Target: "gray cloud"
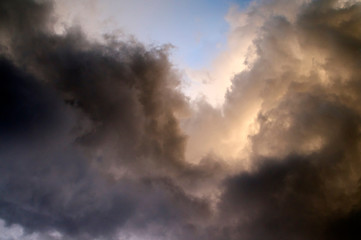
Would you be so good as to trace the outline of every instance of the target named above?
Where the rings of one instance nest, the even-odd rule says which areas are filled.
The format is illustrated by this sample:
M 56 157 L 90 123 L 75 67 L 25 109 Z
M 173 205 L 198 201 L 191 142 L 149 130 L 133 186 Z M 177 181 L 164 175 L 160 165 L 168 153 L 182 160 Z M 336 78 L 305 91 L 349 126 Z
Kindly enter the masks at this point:
M 179 90 L 180 78 L 168 59 L 167 47 L 148 48 L 135 41 L 121 41 L 110 35 L 103 44 L 87 40 L 80 28 L 75 27 L 60 35 L 53 32 L 52 3 L 25 1 L 1 1 L 0 6 L 0 75 L 1 79 L 0 96 L 0 218 L 6 222 L 0 226 L 10 233 L 16 224 L 25 230 L 24 240 L 36 235 L 40 239 L 93 239 L 97 238 L 196 239 L 356 239 L 359 234 L 360 220 L 360 80 L 360 4 L 353 1 L 346 2 L 321 0 L 315 1 L 261 1 L 250 6 L 242 16 L 254 26 L 252 51 L 245 69 L 234 77 L 222 109 L 214 108 L 203 101 L 194 110 Z M 194 149 L 199 145 L 198 159 L 187 160 L 187 139 Z M 240 28 L 233 22 L 232 42 L 236 40 L 247 22 L 242 22 Z M 238 19 L 234 12 L 232 19 Z
M 193 179 L 199 179 L 197 172 L 202 172 L 184 162 L 184 143 L 186 138 L 179 128 L 177 117 L 187 110 L 186 98 L 176 89 L 179 83 L 178 77 L 168 60 L 166 48 L 149 49 L 136 42 L 121 42 L 110 38 L 105 45 L 88 41 L 79 29 L 70 29 L 65 35 L 56 35 L 51 30 L 51 4 L 28 1 L 2 1 L 0 8 L 2 12 L 1 41 L 3 46 L 0 67 L 2 89 L 1 106 L 1 181 L 0 217 L 10 224 L 20 224 L 27 231 L 45 232 L 55 230 L 69 237 L 89 239 L 103 236 L 114 237 L 121 228 L 139 231 L 150 224 L 164 228 L 175 229 L 190 226 L 211 213 L 207 201 L 190 195 L 180 187 L 184 183 L 190 185 Z M 188 176 L 186 181 L 177 181 L 182 176 Z M 153 233 L 160 236 L 164 230 Z
M 223 239 L 355 239 L 359 236 L 360 218 L 360 155 L 359 151 L 360 141 L 359 75 L 361 43 L 354 25 L 360 18 L 360 4 L 355 3 L 340 7 L 337 1 L 313 1 L 303 6 L 295 22 L 283 15 L 272 15 L 263 26 L 260 37 L 256 40 L 257 58 L 251 68 L 235 77 L 232 88 L 227 95 L 227 108 L 233 115 L 245 96 L 261 101 L 256 120 L 257 132 L 249 136 L 251 144 L 251 161 L 250 171 L 231 178 L 225 182 L 226 189 L 221 199 L 219 207 L 223 218 L 228 220 L 222 227 L 228 236 Z
M 1 142 L 1 204 L 0 216 L 10 224 L 20 224 L 28 231 L 48 231 L 57 230 L 64 234 L 78 238 L 90 239 L 97 236 L 113 236 L 121 227 L 137 230 L 152 224 L 177 228 L 197 222 L 201 216 L 210 215 L 207 201 L 187 195 L 172 179 L 175 172 L 170 162 L 170 172 L 167 176 L 162 170 L 156 168 L 158 162 L 148 164 L 155 170 L 135 169 L 145 167 L 148 163 L 131 151 L 127 152 L 109 148 L 117 158 L 109 160 L 104 156 L 95 153 L 110 138 L 106 129 L 99 129 L 83 130 L 77 125 L 83 123 L 84 113 L 78 114 L 81 104 L 77 107 L 67 104 L 45 83 L 39 82 L 6 60 L 1 61 L 1 73 L 3 81 L 3 104 L 1 110 L 4 117 L 1 122 L 2 135 Z M 119 169 L 124 169 L 130 173 L 112 172 Z M 156 161 L 155 156 L 151 155 L 147 161 Z M 97 131 L 101 131 L 102 135 L 97 135 Z M 185 175 L 187 171 L 180 169 Z

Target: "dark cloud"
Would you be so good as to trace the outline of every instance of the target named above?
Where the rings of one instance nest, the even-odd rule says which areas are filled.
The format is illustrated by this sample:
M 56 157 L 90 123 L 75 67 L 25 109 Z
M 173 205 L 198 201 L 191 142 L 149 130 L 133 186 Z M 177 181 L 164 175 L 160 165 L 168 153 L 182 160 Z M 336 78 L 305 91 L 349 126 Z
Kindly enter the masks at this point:
M 28 231 L 44 232 L 55 230 L 69 237 L 89 239 L 102 236 L 113 237 L 122 228 L 124 233 L 133 229 L 136 233 L 151 224 L 154 229 L 162 227 L 169 230 L 153 231 L 155 236 L 180 228 L 191 226 L 210 213 L 207 201 L 190 195 L 179 186 L 183 183 L 175 178 L 188 175 L 190 179 L 199 178 L 196 169 L 184 162 L 185 135 L 180 130 L 177 118 L 187 110 L 186 98 L 177 90 L 179 83 L 177 74 L 168 60 L 166 47 L 148 49 L 139 43 L 117 41 L 111 38 L 104 45 L 88 41 L 79 28 L 70 29 L 65 35 L 55 35 L 51 29 L 51 4 L 31 1 L 2 1 L 0 5 L 1 13 L 1 30 L 2 58 L 0 62 L 1 90 L 1 150 L 0 181 L 1 185 L 0 216 L 8 224 L 19 224 Z M 185 184 L 191 184 L 188 178 Z
M 250 171 L 231 178 L 225 184 L 226 188 L 219 205 L 222 218 L 227 220 L 221 225 L 224 233 L 219 239 L 358 239 L 361 224 L 360 211 L 360 143 L 359 72 L 360 67 L 359 54 L 361 43 L 355 34 L 354 23 L 360 19 L 360 3 L 338 8 L 335 1 L 314 1 L 305 5 L 294 22 L 282 16 L 272 16 L 263 27 L 262 36 L 256 42 L 258 57 L 251 69 L 240 74 L 234 80 L 233 89 L 228 94 L 228 110 L 232 112 L 250 90 L 262 103 L 257 116 L 258 132 L 250 137 L 252 145 L 252 164 Z
M 1 121 L 2 137 L 0 172 L 1 187 L 0 216 L 10 224 L 19 224 L 30 231 L 47 231 L 56 230 L 62 233 L 79 238 L 90 239 L 97 236 L 112 236 L 122 227 L 139 231 L 150 224 L 159 225 L 170 229 L 185 227 L 210 214 L 207 202 L 188 195 L 171 180 L 172 173 L 160 178 L 156 168 L 152 178 L 137 174 L 138 180 L 122 176 L 117 181 L 111 172 L 107 172 L 110 163 L 104 163 L 103 156 L 97 156 L 93 163 L 91 150 L 83 150 L 93 147 L 95 144 L 80 138 L 88 138 L 92 133 L 86 132 L 85 137 L 77 125 L 83 116 L 77 116 L 77 108 L 81 108 L 80 102 L 74 113 L 73 106 L 69 106 L 50 89 L 48 83 L 43 83 L 16 67 L 8 60 L 2 59 L 0 70 L 3 82 L 2 109 L 3 117 Z M 134 159 L 140 167 L 144 163 L 133 155 Z M 117 151 L 118 161 L 122 161 L 122 151 Z M 98 140 L 97 144 L 102 144 L 100 140 L 107 141 L 97 136 Z M 129 164 L 120 164 L 124 169 Z M 133 171 L 130 166 L 127 171 Z M 119 167 L 119 163 L 114 167 Z
M 62 115 L 67 113 L 66 106 L 41 84 L 6 60 L 2 60 L 1 67 L 4 94 L 2 100 L 2 113 L 4 117 L 1 122 L 2 131 L 1 168 L 1 217 L 5 219 L 10 223 L 18 223 L 33 230 L 42 230 L 57 228 L 69 233 L 76 233 L 84 231 L 98 234 L 112 229 L 114 224 L 121 225 L 134 209 L 133 204 L 120 186 L 114 186 L 105 182 L 95 171 L 91 169 L 79 150 L 72 146 L 74 140 L 68 136 L 72 122 Z M 101 226 L 97 221 L 100 217 L 105 225 Z
M 53 230 L 67 239 L 124 238 L 171 239 L 357 239 L 361 223 L 360 158 L 360 75 L 360 34 L 361 4 L 350 1 L 345 3 L 328 0 L 290 2 L 281 0 L 262 1 L 250 6 L 245 19 L 255 22 L 254 58 L 250 56 L 246 69 L 235 76 L 222 109 L 217 109 L 202 101 L 191 111 L 187 100 L 178 89 L 180 82 L 178 74 L 168 59 L 167 47 L 149 48 L 135 41 L 123 41 L 109 35 L 103 43 L 89 41 L 79 27 L 70 28 L 63 34 L 55 34 L 51 1 L 0 1 L 0 133 L 0 217 L 7 225 L 0 228 L 14 229 L 14 224 L 18 224 L 30 234 L 38 233 L 40 239 L 55 239 Z M 193 155 L 202 159 L 196 165 L 186 161 L 186 137 L 182 127 L 190 134 L 190 143 L 201 149 Z M 231 148 L 241 149 L 245 144 L 246 154 L 238 159 Z M 246 133 L 236 133 L 249 130 L 247 124 L 252 124 L 253 130 Z M 179 120 L 190 112 L 194 115 L 185 120 Z M 237 143 L 237 135 L 246 138 Z M 235 142 L 231 144 L 222 140 L 228 138 Z M 236 163 L 227 162 L 230 155 Z

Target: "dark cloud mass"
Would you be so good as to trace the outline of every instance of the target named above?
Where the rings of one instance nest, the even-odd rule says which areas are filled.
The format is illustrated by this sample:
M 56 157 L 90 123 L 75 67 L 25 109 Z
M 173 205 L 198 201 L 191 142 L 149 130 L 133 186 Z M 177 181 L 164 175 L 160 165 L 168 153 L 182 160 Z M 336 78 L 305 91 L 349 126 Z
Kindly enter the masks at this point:
M 122 227 L 135 230 L 145 228 L 152 223 L 167 228 L 180 228 L 198 221 L 198 216 L 207 216 L 209 206 L 204 200 L 189 196 L 171 179 L 180 175 L 192 175 L 193 169 L 185 164 L 183 158 L 185 137 L 180 131 L 176 116 L 187 110 L 186 100 L 176 89 L 179 79 L 168 60 L 165 48 L 147 50 L 144 46 L 135 42 L 124 43 L 110 39 L 107 46 L 89 42 L 79 29 L 70 29 L 66 35 L 55 35 L 45 22 L 49 20 L 51 5 L 29 1 L 1 1 L 2 58 L 0 62 L 1 90 L 1 178 L 0 217 L 10 224 L 19 224 L 29 231 L 58 231 L 65 236 L 88 239 L 104 236 L 111 237 Z M 188 217 L 187 212 L 196 213 Z
M 233 111 L 244 91 L 253 90 L 263 100 L 257 119 L 259 129 L 257 133 L 250 137 L 252 144 L 252 171 L 232 178 L 226 181 L 226 189 L 219 206 L 225 218 L 230 220 L 224 227 L 229 239 L 358 239 L 360 235 L 360 122 L 360 55 L 361 43 L 354 23 L 360 19 L 361 4 L 351 4 L 339 9 L 335 6 L 338 1 L 313 1 L 303 7 L 294 23 L 280 16 L 272 17 L 262 28 L 262 37 L 258 39 L 256 44 L 259 57 L 251 69 L 235 77 L 232 91 L 228 93 L 228 103 Z M 245 90 L 237 91 L 238 84 L 244 85 Z M 306 68 L 307 60 L 311 65 Z M 298 46 L 302 52 L 296 52 Z
M 247 68 L 234 77 L 222 109 L 216 109 L 202 101 L 195 111 L 179 89 L 180 76 L 169 61 L 167 47 L 149 48 L 136 41 L 117 40 L 116 36 L 106 36 L 104 43 L 89 40 L 78 26 L 70 28 L 63 35 L 53 32 L 56 19 L 51 2 L 24 0 L 0 0 L 0 220 L 0 239 L 13 239 L 17 230 L 19 239 L 209 239 L 217 240 L 303 239 L 359 239 L 361 235 L 361 164 L 360 159 L 361 99 L 361 4 L 356 1 L 321 0 L 288 2 L 283 0 L 260 1 L 250 6 L 243 14 L 255 26 L 259 26 L 254 44 L 256 59 L 247 63 Z M 186 160 L 187 138 L 195 137 L 197 145 L 217 143 L 222 135 L 238 130 L 237 125 L 248 114 L 256 113 L 247 139 L 248 155 L 240 157 L 236 166 L 217 152 L 206 154 L 198 165 Z M 26 232 L 20 233 L 15 226 L 20 226 Z M 243 162 L 248 166 L 239 169 Z

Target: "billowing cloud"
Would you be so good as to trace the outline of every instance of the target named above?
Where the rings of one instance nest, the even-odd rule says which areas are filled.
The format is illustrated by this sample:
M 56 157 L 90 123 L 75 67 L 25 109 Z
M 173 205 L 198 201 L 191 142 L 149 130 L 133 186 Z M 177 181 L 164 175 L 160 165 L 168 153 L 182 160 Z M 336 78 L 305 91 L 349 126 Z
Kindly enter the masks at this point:
M 233 78 L 222 107 L 217 108 L 203 100 L 191 105 L 179 89 L 180 76 L 169 61 L 167 46 L 148 48 L 134 40 L 122 40 L 110 35 L 101 43 L 88 39 L 79 27 L 70 28 L 61 34 L 56 31 L 56 18 L 52 13 L 53 3 L 27 0 L 0 1 L 0 100 L 0 230 L 5 239 L 218 239 L 357 239 L 360 227 L 360 178 L 360 125 L 361 121 L 360 94 L 361 5 L 356 1 L 319 0 L 315 1 L 260 1 L 252 4 L 243 12 L 231 11 L 228 18 L 232 25 L 230 36 L 233 48 L 242 43 L 248 43 L 235 52 L 243 54 L 244 62 Z M 226 52 L 222 58 L 225 65 L 230 52 Z
M 106 46 L 88 41 L 79 29 L 70 29 L 65 35 L 57 35 L 52 32 L 51 25 L 46 22 L 51 20 L 51 4 L 28 1 L 2 1 L 2 58 L 0 62 L 1 88 L 1 204 L 0 216 L 8 224 L 19 224 L 29 231 L 58 231 L 63 234 L 85 239 L 102 236 L 112 236 L 122 227 L 132 229 L 146 229 L 151 223 L 155 228 L 182 228 L 209 214 L 208 202 L 190 195 L 179 186 L 191 184 L 192 179 L 199 178 L 197 169 L 185 163 L 184 158 L 185 135 L 181 132 L 177 119 L 187 111 L 186 99 L 177 89 L 179 80 L 167 58 L 166 48 L 148 49 L 136 42 L 120 42 L 110 39 Z M 187 179 L 177 182 L 184 175 Z
M 214 229 L 214 239 L 356 239 L 359 234 L 360 218 L 360 110 L 359 103 L 360 99 L 359 78 L 361 44 L 359 34 L 360 4 L 356 2 L 324 1 L 287 1 L 266 1 L 256 3 L 247 10 L 233 15 L 234 19 L 241 19 L 240 28 L 258 23 L 260 28 L 255 29 L 256 36 L 250 48 L 254 54 L 244 70 L 234 77 L 221 113 L 211 106 L 200 108 L 194 117 L 202 128 L 194 127 L 194 121 L 189 125 L 190 139 L 193 143 L 190 149 L 201 155 L 211 151 L 217 153 L 237 168 L 247 170 L 228 179 L 225 183 L 218 207 L 220 222 Z M 207 149 L 197 148 L 196 140 L 206 138 Z M 235 31 L 232 36 L 235 42 L 241 35 L 242 31 Z M 216 138 L 207 139 L 210 133 L 216 135 Z M 209 120 L 209 114 L 215 114 L 213 121 Z M 244 19 L 248 19 L 249 23 L 244 23 Z
M 219 205 L 224 218 L 229 220 L 224 225 L 224 231 L 228 233 L 227 239 L 356 239 L 359 234 L 360 218 L 360 113 L 359 64 L 361 44 L 357 27 L 360 17 L 360 4 L 352 2 L 345 3 L 340 7 L 339 1 L 313 1 L 302 5 L 295 19 L 284 14 L 272 14 L 263 25 L 259 36 L 255 42 L 257 57 L 248 70 L 241 73 L 234 78 L 232 88 L 228 93 L 225 108 L 225 114 L 238 115 L 237 109 L 242 109 L 245 104 L 251 105 L 253 101 L 258 103 L 253 125 L 257 132 L 248 134 L 250 149 L 248 162 L 250 171 L 229 179 L 225 184 L 226 188 Z M 272 1 L 262 6 L 277 4 L 283 1 Z

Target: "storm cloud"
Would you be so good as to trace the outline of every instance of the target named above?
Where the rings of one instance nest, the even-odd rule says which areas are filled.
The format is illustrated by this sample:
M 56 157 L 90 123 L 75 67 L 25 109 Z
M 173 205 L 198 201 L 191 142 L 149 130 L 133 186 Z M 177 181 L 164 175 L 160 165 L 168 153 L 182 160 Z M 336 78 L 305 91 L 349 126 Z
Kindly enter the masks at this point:
M 148 49 L 136 42 L 120 42 L 110 38 L 107 46 L 87 41 L 80 29 L 71 29 L 64 35 L 56 35 L 46 23 L 51 20 L 51 4 L 28 1 L 1 1 L 2 16 L 1 103 L 1 217 L 8 224 L 19 224 L 29 232 L 56 231 L 66 235 L 87 239 L 102 236 L 112 236 L 127 223 L 128 228 L 147 228 L 148 224 L 180 228 L 209 214 L 208 203 L 204 200 L 189 196 L 172 179 L 183 175 L 190 176 L 198 171 L 184 163 L 184 148 L 185 136 L 180 130 L 177 118 L 187 111 L 186 98 L 176 89 L 180 81 L 167 58 L 167 48 Z M 196 213 L 188 217 L 188 212 Z
M 237 109 L 253 102 L 256 109 L 254 127 L 257 131 L 248 135 L 249 149 L 248 173 L 244 173 L 228 179 L 225 184 L 226 188 L 219 205 L 224 218 L 230 220 L 224 228 L 228 235 L 225 239 L 353 239 L 359 238 L 360 214 L 360 87 L 360 46 L 359 29 L 355 28 L 359 23 L 361 5 L 349 2 L 342 5 L 337 1 L 312 1 L 303 3 L 296 14 L 296 18 L 281 14 L 271 15 L 260 29 L 259 37 L 254 41 L 257 57 L 249 69 L 235 76 L 231 90 L 227 94 L 226 109 L 231 116 L 237 115 Z M 269 4 L 276 6 L 283 1 L 261 3 L 261 8 Z M 247 14 L 255 14 L 252 10 Z
M 169 46 L 147 47 L 133 39 L 122 39 L 112 35 L 105 36 L 103 42 L 88 39 L 80 26 L 70 27 L 60 34 L 53 29 L 57 20 L 52 1 L 2 0 L 0 6 L 0 217 L 1 239 L 211 239 L 215 240 L 298 239 L 359 239 L 361 223 L 360 153 L 361 95 L 361 5 L 356 1 L 318 0 L 310 1 L 288 1 L 278 0 L 254 2 L 244 11 L 232 10 L 228 17 L 231 24 L 230 41 L 248 45 L 242 51 L 244 64 L 233 78 L 222 108 L 213 107 L 204 100 L 190 102 L 181 91 L 181 75 L 169 60 Z

